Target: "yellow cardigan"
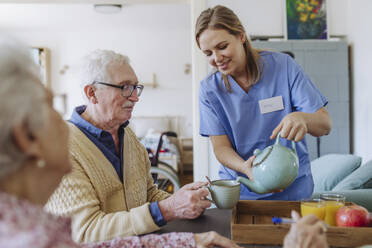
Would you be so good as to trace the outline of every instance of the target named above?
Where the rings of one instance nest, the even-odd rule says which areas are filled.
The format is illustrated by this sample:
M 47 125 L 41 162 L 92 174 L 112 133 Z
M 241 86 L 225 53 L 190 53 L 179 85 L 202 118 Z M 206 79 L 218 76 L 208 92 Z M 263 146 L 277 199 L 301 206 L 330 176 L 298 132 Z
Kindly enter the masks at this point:
M 54 214 L 72 217 L 72 237 L 77 242 L 92 242 L 108 240 L 115 238 L 148 233 L 160 229 L 154 222 L 149 209 L 149 203 L 167 198 L 170 194 L 157 189 L 149 172 L 150 164 L 146 150 L 138 140 L 129 127 L 125 128 L 123 156 L 124 160 L 123 167 L 123 184 L 120 180 L 111 163 L 89 138 L 73 124 L 69 123 L 70 133 L 69 151 L 73 167 L 72 172 L 63 178 L 61 184 L 49 200 L 46 206 L 46 210 Z

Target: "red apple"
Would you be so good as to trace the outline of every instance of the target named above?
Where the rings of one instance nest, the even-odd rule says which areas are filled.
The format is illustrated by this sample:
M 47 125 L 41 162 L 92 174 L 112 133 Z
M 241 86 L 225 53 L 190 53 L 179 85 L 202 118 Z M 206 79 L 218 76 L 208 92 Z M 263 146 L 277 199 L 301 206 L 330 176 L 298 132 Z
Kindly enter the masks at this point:
M 370 226 L 371 221 L 371 217 L 369 212 L 368 211 L 368 210 L 361 206 L 357 205 L 352 205 L 350 206 L 345 206 L 340 208 L 337 212 L 336 216 L 336 220 L 337 226 L 350 227 L 366 227 Z

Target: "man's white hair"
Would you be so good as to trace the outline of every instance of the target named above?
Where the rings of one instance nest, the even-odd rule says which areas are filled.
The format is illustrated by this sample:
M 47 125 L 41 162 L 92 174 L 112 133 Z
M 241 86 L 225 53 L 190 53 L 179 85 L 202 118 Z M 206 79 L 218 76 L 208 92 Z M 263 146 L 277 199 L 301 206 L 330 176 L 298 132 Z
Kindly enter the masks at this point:
M 112 66 L 121 65 L 131 63 L 128 57 L 110 50 L 96 50 L 85 56 L 82 63 L 81 74 L 81 87 L 83 90 L 85 86 L 91 84 L 95 81 L 105 82 L 110 83 L 111 81 L 111 77 L 108 72 L 108 68 Z
M 44 123 L 47 111 L 47 105 L 45 104 L 46 92 L 40 81 L 40 70 L 32 60 L 28 49 L 23 45 L 1 33 L 0 38 L 0 131 L 0 180 L 5 176 L 15 171 L 28 159 L 27 155 L 22 153 L 14 142 L 14 138 L 12 134 L 15 125 L 24 125 L 26 132 L 31 134 L 35 133 L 37 129 L 43 128 Z

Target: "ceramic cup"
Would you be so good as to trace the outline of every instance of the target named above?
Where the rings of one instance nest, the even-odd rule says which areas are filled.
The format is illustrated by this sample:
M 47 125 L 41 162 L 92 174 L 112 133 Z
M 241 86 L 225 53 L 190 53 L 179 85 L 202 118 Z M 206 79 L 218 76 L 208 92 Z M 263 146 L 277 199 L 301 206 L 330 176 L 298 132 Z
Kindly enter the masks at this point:
M 230 209 L 234 207 L 237 203 L 239 201 L 240 193 L 240 183 L 234 180 L 215 180 L 207 187 L 210 192 L 212 200 L 212 201 L 218 208 L 223 209 Z

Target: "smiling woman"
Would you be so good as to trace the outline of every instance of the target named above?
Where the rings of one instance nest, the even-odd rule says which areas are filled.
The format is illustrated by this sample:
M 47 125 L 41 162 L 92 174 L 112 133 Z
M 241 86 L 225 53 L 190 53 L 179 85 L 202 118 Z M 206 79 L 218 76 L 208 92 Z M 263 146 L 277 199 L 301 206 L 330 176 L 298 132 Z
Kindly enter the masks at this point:
M 200 127 L 200 135 L 209 137 L 213 146 L 214 153 L 221 164 L 219 175 L 222 179 L 235 179 L 240 176 L 254 180 L 252 169 L 252 164 L 255 157 L 253 153 L 255 149 L 263 149 L 272 144 L 271 140 L 278 136 L 297 142 L 296 148 L 299 157 L 300 165 L 298 176 L 292 184 L 281 192 L 276 193 L 270 192 L 263 194 L 254 193 L 243 184 L 240 199 L 266 199 L 297 200 L 310 197 L 314 186 L 310 168 L 310 163 L 304 137 L 307 132 L 315 136 L 321 136 L 329 133 L 331 126 L 330 117 L 324 107 L 329 101 L 320 93 L 302 69 L 290 56 L 280 53 L 259 50 L 252 47 L 245 30 L 239 19 L 232 10 L 224 6 L 217 5 L 202 12 L 197 20 L 195 30 L 195 37 L 197 44 L 206 56 L 209 63 L 215 70 L 201 81 L 199 93 Z M 286 141 L 285 145 L 290 147 L 290 143 Z M 267 110 L 264 105 L 270 106 Z
M 231 92 L 231 87 L 227 75 L 231 74 L 236 76 L 243 75 L 241 79 L 242 83 L 240 84 L 243 89 L 248 91 L 249 87 L 258 81 L 261 72 L 259 67 L 258 60 L 259 56 L 257 50 L 253 49 L 245 33 L 245 30 L 239 20 L 228 20 L 230 13 L 224 9 L 217 6 L 215 10 L 220 12 L 220 15 L 216 14 L 212 17 L 213 12 L 208 13 L 204 12 L 204 18 L 199 17 L 196 26 L 195 35 L 198 46 L 208 58 L 211 65 L 218 70 L 221 70 L 224 83 L 227 90 Z M 207 27 L 215 26 L 217 28 L 211 29 Z M 250 73 L 246 78 L 244 75 L 245 73 Z M 246 59 L 248 56 L 249 60 Z

